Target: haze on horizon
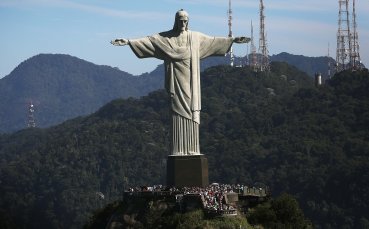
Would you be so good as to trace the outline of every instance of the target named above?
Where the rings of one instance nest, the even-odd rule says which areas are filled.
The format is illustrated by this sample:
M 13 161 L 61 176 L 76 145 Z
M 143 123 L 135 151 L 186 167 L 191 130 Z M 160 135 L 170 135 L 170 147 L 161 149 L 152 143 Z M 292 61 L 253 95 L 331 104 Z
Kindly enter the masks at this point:
M 0 78 L 7 75 L 24 60 L 41 53 L 55 53 L 68 54 L 101 65 L 108 65 L 136 75 L 151 71 L 162 62 L 155 59 L 138 60 L 128 47 L 114 47 L 109 43 L 112 39 L 120 37 L 127 38 L 137 38 L 168 30 L 173 27 L 175 12 L 182 8 L 189 12 L 190 16 L 189 26 L 191 30 L 202 32 L 209 35 L 222 36 L 228 36 L 227 18 L 228 0 L 205 0 L 201 1 L 191 0 L 163 0 L 159 1 L 141 0 L 126 2 L 111 0 L 0 0 L 0 26 L 1 30 L 0 43 Z M 278 1 L 264 0 L 265 7 L 267 40 L 270 55 L 286 52 L 299 55 L 312 56 L 326 56 L 328 52 L 328 42 L 330 46 L 330 56 L 335 59 L 336 39 L 338 19 L 338 0 L 325 1 L 315 0 L 306 1 L 288 0 Z M 259 18 L 259 0 L 233 0 L 233 32 L 235 36 L 250 36 L 251 20 L 253 21 L 255 42 L 258 46 Z M 361 59 L 365 65 L 369 65 L 369 1 L 356 1 L 357 18 Z M 236 56 L 245 56 L 248 51 L 246 47 L 234 44 L 234 50 Z

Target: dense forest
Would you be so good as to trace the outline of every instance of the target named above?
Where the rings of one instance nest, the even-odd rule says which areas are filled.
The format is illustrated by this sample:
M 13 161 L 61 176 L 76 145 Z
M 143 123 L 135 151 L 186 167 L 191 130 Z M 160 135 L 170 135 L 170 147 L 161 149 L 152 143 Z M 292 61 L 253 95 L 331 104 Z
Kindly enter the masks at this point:
M 104 228 L 109 229 L 118 228 L 160 228 L 193 229 L 197 228 L 220 229 L 228 229 L 240 228 L 244 229 L 259 228 L 278 228 L 283 229 L 288 228 L 309 229 L 313 228 L 311 222 L 305 218 L 304 214 L 295 198 L 292 196 L 284 193 L 274 199 L 267 198 L 253 206 L 249 206 L 247 213 L 242 213 L 235 216 L 212 216 L 200 209 L 182 210 L 174 203 L 165 197 L 162 198 L 154 197 L 149 198 L 145 197 L 127 199 L 127 197 L 123 198 L 123 201 L 118 201 L 108 204 L 105 208 L 97 210 L 90 221 L 84 225 L 83 229 L 99 229 Z
M 23 129 L 27 126 L 28 106 L 32 102 L 35 108 L 34 116 L 37 126 L 42 128 L 58 124 L 69 119 L 84 115 L 88 115 L 94 112 L 113 99 L 144 96 L 150 92 L 164 88 L 164 68 L 162 64 L 152 71 L 138 76 L 134 76 L 117 68 L 107 66 L 97 65 L 72 56 L 59 54 L 39 54 L 28 59 L 21 63 L 8 75 L 0 80 L 0 106 L 4 108 L 0 110 L 0 133 L 8 133 Z M 284 61 L 313 76 L 315 72 L 326 73 L 328 60 L 326 57 L 311 57 L 299 56 L 286 53 L 270 56 L 271 60 Z M 201 61 L 201 69 L 205 71 L 208 67 L 229 63 L 229 57 L 210 57 Z M 236 57 L 235 64 L 244 66 L 247 62 L 245 57 Z
M 313 76 L 317 73 L 321 73 L 324 78 L 327 78 L 328 68 L 328 63 L 330 63 L 331 69 L 332 74 L 334 70 L 333 66 L 335 66 L 335 60 L 331 57 L 324 56 L 318 57 L 308 57 L 301 55 L 295 55 L 284 52 L 277 54 L 270 57 L 271 62 L 272 61 L 277 61 L 281 62 L 282 61 L 287 63 L 298 68 L 299 69 L 307 73 L 308 75 Z
M 311 77 L 286 63 L 274 62 L 270 73 L 256 73 L 247 68 L 235 68 L 220 66 L 207 69 L 202 75 L 202 100 L 203 108 L 201 116 L 200 137 L 201 150 L 209 160 L 210 182 L 254 184 L 260 182 L 270 186 L 274 197 L 286 192 L 293 195 L 298 201 L 305 214 L 317 228 L 369 228 L 369 200 L 367 196 L 369 192 L 369 74 L 367 69 L 354 72 L 346 71 L 336 75 L 323 86 L 315 88 Z M 0 228 L 80 228 L 96 210 L 120 198 L 125 187 L 131 186 L 161 184 L 165 183 L 165 169 L 168 152 L 168 98 L 164 90 L 159 90 L 139 99 L 134 98 L 114 100 L 90 116 L 77 118 L 47 129 L 27 129 L 11 134 L 0 135 Z
M 114 99 L 120 98 L 137 97 L 148 94 L 149 92 L 162 88 L 163 83 L 163 74 L 144 74 L 140 76 L 134 76 L 130 74 L 113 67 L 97 65 L 78 58 L 67 55 L 59 54 L 40 54 L 26 60 L 19 65 L 7 76 L 0 80 L 0 106 L 4 108 L 0 112 L 0 133 L 7 133 L 22 129 L 27 126 L 28 110 L 29 103 L 33 103 L 35 110 L 34 116 L 38 127 L 46 127 L 58 124 L 72 118 L 93 113 L 107 103 Z

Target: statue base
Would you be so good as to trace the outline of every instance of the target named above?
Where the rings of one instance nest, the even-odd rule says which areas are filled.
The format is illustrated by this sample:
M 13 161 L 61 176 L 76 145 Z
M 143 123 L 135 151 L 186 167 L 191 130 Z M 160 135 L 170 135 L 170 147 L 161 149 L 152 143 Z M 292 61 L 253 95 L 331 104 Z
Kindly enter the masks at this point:
M 167 186 L 184 187 L 204 187 L 209 185 L 208 170 L 208 163 L 207 158 L 202 154 L 197 155 L 193 155 L 179 156 L 169 155 L 167 161 Z

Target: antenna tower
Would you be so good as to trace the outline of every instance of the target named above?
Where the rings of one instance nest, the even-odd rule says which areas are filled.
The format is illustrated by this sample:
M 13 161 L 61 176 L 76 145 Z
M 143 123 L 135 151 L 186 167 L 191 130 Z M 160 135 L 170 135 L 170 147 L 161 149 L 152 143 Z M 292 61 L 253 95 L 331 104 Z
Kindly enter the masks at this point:
M 253 28 L 252 19 L 251 22 L 251 40 L 250 45 L 251 57 L 249 61 L 249 63 L 252 69 L 255 70 L 256 70 L 257 66 L 257 61 L 256 48 L 254 42 Z
M 28 110 L 28 122 L 27 127 L 29 128 L 36 127 L 36 124 L 34 116 L 35 109 L 33 104 L 32 101 L 29 103 Z
M 353 70 L 360 69 L 361 67 L 361 62 L 359 50 L 358 34 L 357 30 L 356 13 L 355 0 L 353 0 L 353 10 L 352 17 L 353 23 L 352 21 L 353 29 L 353 30 L 351 38 L 352 45 L 351 56 L 351 66 Z
M 229 0 L 229 8 L 227 12 L 228 18 L 228 22 L 229 32 L 228 37 L 229 37 L 233 38 L 232 25 L 232 11 L 231 0 Z M 233 47 L 231 47 L 229 52 L 230 60 L 230 66 L 234 67 L 234 58 Z
M 259 49 L 259 53 L 261 53 L 259 63 L 260 71 L 269 71 L 270 67 L 269 65 L 269 61 L 267 45 L 265 31 L 265 24 L 264 7 L 263 0 L 260 0 L 260 26 Z
M 249 66 L 250 64 L 250 59 L 249 61 L 250 56 L 249 52 L 250 48 L 249 44 L 246 45 L 247 49 L 246 55 L 245 58 L 246 56 L 245 61 L 245 66 Z M 241 59 L 241 63 L 240 61 L 241 65 L 239 66 L 242 67 L 242 63 L 243 63 Z
M 328 43 L 328 52 L 327 56 L 328 62 L 328 69 L 327 76 L 329 80 L 331 77 L 331 68 L 330 53 L 330 43 Z
M 339 18 L 338 25 L 337 40 L 336 63 L 336 72 L 339 72 L 349 68 L 350 63 L 352 62 L 351 59 L 352 55 L 351 42 L 350 28 L 349 17 L 348 4 L 349 0 L 339 0 Z

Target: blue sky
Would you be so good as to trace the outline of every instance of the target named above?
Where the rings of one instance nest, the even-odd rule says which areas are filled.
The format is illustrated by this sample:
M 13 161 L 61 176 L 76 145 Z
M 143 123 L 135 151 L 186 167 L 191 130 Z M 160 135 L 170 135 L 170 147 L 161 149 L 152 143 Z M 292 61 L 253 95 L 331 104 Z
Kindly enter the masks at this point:
M 228 0 L 137 0 L 133 1 L 123 0 L 0 0 L 0 78 L 6 76 L 18 65 L 23 61 L 40 53 L 57 53 L 68 54 L 101 65 L 109 65 L 133 74 L 139 74 L 152 71 L 161 61 L 153 59 L 137 59 L 129 47 L 116 47 L 109 44 L 110 40 L 118 37 L 129 38 L 136 38 L 171 29 L 173 25 L 175 12 L 182 8 L 188 11 L 190 15 L 190 29 L 217 36 L 228 36 L 227 16 Z M 294 54 L 310 56 L 326 56 L 328 51 L 328 43 L 330 43 L 330 55 L 335 59 L 336 40 L 338 13 L 338 0 L 264 0 L 265 7 L 266 25 L 269 53 L 273 55 L 284 51 Z M 258 40 L 259 12 L 259 0 L 233 0 L 233 32 L 235 36 L 250 36 L 250 23 L 253 19 L 255 40 Z M 369 0 L 356 0 L 360 50 L 363 63 L 369 66 Z M 244 56 L 247 52 L 247 45 L 240 45 L 234 44 L 235 55 Z

